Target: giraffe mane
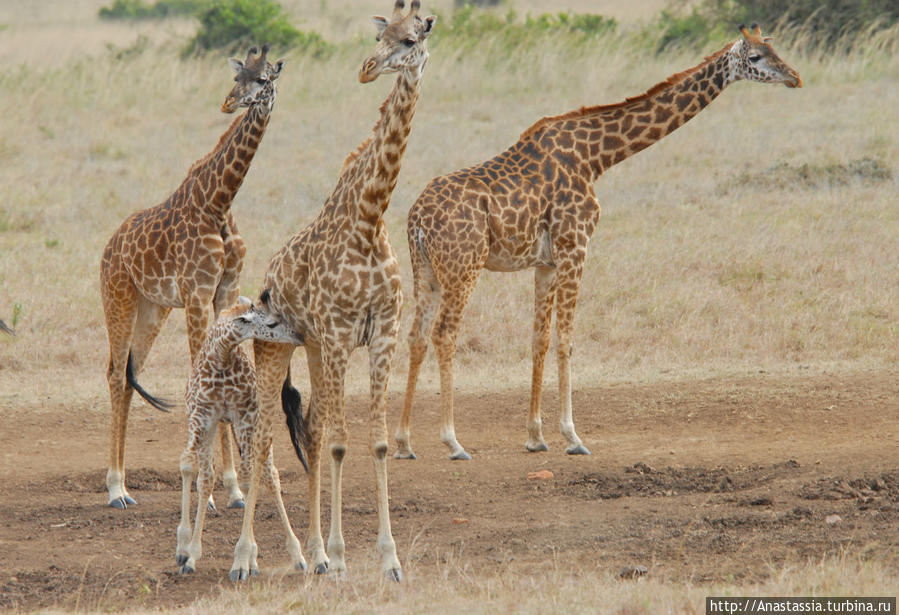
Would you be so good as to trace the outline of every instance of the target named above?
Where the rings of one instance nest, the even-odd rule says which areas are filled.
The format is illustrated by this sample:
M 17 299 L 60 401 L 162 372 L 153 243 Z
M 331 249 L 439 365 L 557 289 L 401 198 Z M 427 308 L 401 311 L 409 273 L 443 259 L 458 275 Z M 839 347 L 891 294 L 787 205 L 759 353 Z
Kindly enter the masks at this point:
M 199 168 L 206 164 L 222 147 L 227 140 L 231 137 L 237 125 L 248 111 L 235 117 L 229 127 L 220 137 L 215 147 L 201 158 L 195 161 L 190 167 L 187 174 L 187 178 L 191 178 Z
M 623 101 L 617 103 L 587 107 L 587 106 L 556 116 L 546 116 L 521 133 L 520 140 L 523 140 L 535 134 L 548 125 L 555 122 L 582 117 L 606 111 L 613 110 L 646 100 L 668 88 L 679 83 L 728 51 L 734 44 L 729 42 L 725 47 L 714 53 L 705 57 L 703 61 L 695 66 L 672 75 L 653 86 L 643 94 L 627 98 Z
M 228 309 L 224 310 L 220 313 L 220 319 L 231 319 L 236 317 L 251 310 L 253 307 L 252 303 L 238 303 Z
M 343 176 L 346 171 L 353 166 L 353 163 L 358 159 L 362 152 L 362 151 L 366 149 L 372 141 L 374 137 L 370 135 L 353 151 L 349 154 L 347 156 L 344 161 L 338 174 L 338 178 Z

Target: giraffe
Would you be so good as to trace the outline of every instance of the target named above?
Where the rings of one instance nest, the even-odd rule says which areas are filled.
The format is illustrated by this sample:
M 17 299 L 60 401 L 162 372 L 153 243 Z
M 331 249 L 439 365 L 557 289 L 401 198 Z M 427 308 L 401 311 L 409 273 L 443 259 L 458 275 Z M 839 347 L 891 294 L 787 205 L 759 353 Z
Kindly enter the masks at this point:
M 186 395 L 186 405 L 188 412 L 188 444 L 181 456 L 182 497 L 181 520 L 177 529 L 176 559 L 181 575 L 193 572 L 202 554 L 202 534 L 208 500 L 214 478 L 213 461 L 213 437 L 220 421 L 232 424 L 241 456 L 239 479 L 245 486 L 250 474 L 250 449 L 258 413 L 255 373 L 252 363 L 238 344 L 251 338 L 296 345 L 303 344 L 302 338 L 278 320 L 256 307 L 246 297 L 239 297 L 239 305 L 220 313 L 219 318 L 210 330 L 194 364 Z M 292 529 L 282 500 L 279 477 L 270 448 L 263 470 L 266 482 L 272 491 L 287 538 L 287 548 L 305 568 L 299 542 Z M 198 502 L 193 532 L 190 523 L 191 483 L 197 479 Z M 299 399 L 294 407 L 284 411 L 300 411 Z
M 193 361 L 205 337 L 211 304 L 215 315 L 235 302 L 238 292 L 238 280 L 246 248 L 229 208 L 240 186 L 266 129 L 276 96 L 275 80 L 280 76 L 284 61 L 267 62 L 268 45 L 250 49 L 245 61 L 233 58 L 228 61 L 236 73 L 235 84 L 220 109 L 227 114 L 247 106 L 247 112 L 235 119 L 211 152 L 193 164 L 179 188 L 159 205 L 132 214 L 114 233 L 103 252 L 100 284 L 110 348 L 107 376 L 111 402 L 110 458 L 106 481 L 110 507 L 122 509 L 135 503 L 125 487 L 124 455 L 126 426 L 132 394 L 134 389 L 159 410 L 167 405 L 134 385 L 153 342 L 172 308 L 185 308 L 190 352 Z M 232 460 L 229 429 L 225 425 L 220 433 L 225 467 L 224 480 L 229 492 L 229 506 L 240 507 L 242 500 Z
M 471 459 L 456 437 L 453 418 L 453 361 L 462 314 L 482 270 L 506 272 L 535 268 L 535 317 L 532 336 L 532 378 L 526 447 L 530 452 L 549 450 L 543 438 L 540 411 L 544 359 L 549 346 L 552 311 L 555 304 L 561 432 L 567 442 L 567 454 L 590 454 L 574 430 L 569 367 L 575 307 L 588 244 L 601 213 L 592 185 L 608 168 L 654 143 L 699 113 L 732 82 L 742 79 L 801 87 L 800 75 L 780 58 L 755 24 L 753 32 L 741 25 L 742 37 L 688 70 L 675 74 L 640 95 L 616 104 L 582 108 L 557 116 L 543 118 L 525 131 L 514 145 L 489 161 L 432 179 L 410 209 L 406 226 L 413 270 L 416 311 L 408 338 L 410 349 L 409 371 L 402 414 L 394 436 L 398 446 L 395 458 L 416 458 L 410 443 L 411 409 L 419 371 L 428 347 L 428 335 L 434 345 L 440 372 L 441 440 L 449 448 L 451 460 Z
M 368 346 L 370 373 L 370 447 L 376 476 L 379 529 L 377 544 L 382 572 L 391 580 L 401 581 L 401 568 L 390 526 L 387 485 L 386 389 L 391 361 L 395 351 L 402 300 L 400 271 L 383 218 L 398 176 L 420 90 L 421 76 L 428 58 L 427 41 L 437 18 L 419 16 L 420 0 L 413 0 L 406 15 L 404 0 L 396 0 L 392 18 L 374 17 L 378 42 L 371 56 L 362 65 L 358 80 L 366 84 L 384 73 L 399 73 L 371 135 L 345 161 L 336 186 L 317 218 L 273 256 L 259 298 L 266 308 L 303 336 L 311 384 L 311 399 L 304 418 L 290 427 L 296 450 L 308 452 L 310 519 L 308 546 L 313 570 L 319 575 L 329 571 L 340 577 L 346 570 L 341 508 L 342 464 L 347 448 L 347 427 L 344 403 L 344 378 L 350 353 L 359 346 Z M 241 580 L 257 572 L 250 558 L 255 549 L 252 526 L 261 462 L 272 444 L 271 425 L 277 412 L 279 394 L 290 390 L 289 369 L 293 347 L 254 340 L 261 419 L 253 440 L 254 475 L 248 491 L 243 525 L 230 574 L 232 580 Z M 323 433 L 329 424 L 332 487 L 330 532 L 326 554 L 321 532 L 320 467 Z

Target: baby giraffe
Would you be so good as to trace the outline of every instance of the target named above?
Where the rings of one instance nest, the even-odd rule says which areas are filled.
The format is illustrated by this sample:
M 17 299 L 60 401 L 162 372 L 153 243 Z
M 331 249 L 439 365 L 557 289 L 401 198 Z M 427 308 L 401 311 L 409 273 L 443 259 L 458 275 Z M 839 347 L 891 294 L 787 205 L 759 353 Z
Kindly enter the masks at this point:
M 209 496 L 214 482 L 213 455 L 214 438 L 220 421 L 231 422 L 240 454 L 239 480 L 245 489 L 251 474 L 250 451 L 258 410 L 255 370 L 239 344 L 251 338 L 294 345 L 303 344 L 303 338 L 265 311 L 256 308 L 246 297 L 240 297 L 236 306 L 222 313 L 209 333 L 194 363 L 186 394 L 189 432 L 188 444 L 181 456 L 182 497 L 181 518 L 177 531 L 176 559 L 181 574 L 192 573 L 202 553 L 201 538 Z M 287 537 L 286 546 L 298 569 L 306 570 L 299 542 L 292 529 L 282 500 L 279 476 L 270 450 L 264 462 L 262 476 L 272 490 Z M 292 387 L 281 393 L 284 410 L 288 417 L 297 417 L 301 411 L 301 400 L 298 392 Z M 189 511 L 191 484 L 197 478 L 198 503 L 194 527 L 191 531 Z M 255 551 L 251 557 L 252 569 L 258 570 Z

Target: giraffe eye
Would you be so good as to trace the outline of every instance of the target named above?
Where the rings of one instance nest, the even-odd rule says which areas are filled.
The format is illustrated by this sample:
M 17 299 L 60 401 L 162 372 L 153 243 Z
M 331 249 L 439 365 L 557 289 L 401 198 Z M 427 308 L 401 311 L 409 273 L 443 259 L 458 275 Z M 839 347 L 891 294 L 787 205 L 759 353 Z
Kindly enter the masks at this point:
M 756 63 L 761 59 L 761 55 L 753 55 L 749 57 L 750 62 L 755 63 Z
M 414 46 L 416 42 L 414 39 L 408 38 L 402 41 L 405 46 L 410 48 Z
M 259 78 L 255 80 L 257 84 L 261 85 L 265 85 L 267 83 L 265 79 L 261 78 Z

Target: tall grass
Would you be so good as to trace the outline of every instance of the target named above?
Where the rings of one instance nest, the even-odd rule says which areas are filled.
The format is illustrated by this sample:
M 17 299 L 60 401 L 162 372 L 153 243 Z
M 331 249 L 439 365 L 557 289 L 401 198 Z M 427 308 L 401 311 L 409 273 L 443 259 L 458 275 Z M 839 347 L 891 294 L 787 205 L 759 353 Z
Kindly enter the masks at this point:
M 789 369 L 801 363 L 852 369 L 892 365 L 899 359 L 899 292 L 895 264 L 899 211 L 896 207 L 899 119 L 897 29 L 859 41 L 845 54 L 806 49 L 801 37 L 776 43 L 781 54 L 801 72 L 807 85 L 799 91 L 738 82 L 693 121 L 653 147 L 609 170 L 595 185 L 604 211 L 588 255 L 576 322 L 574 375 L 578 383 L 698 372 Z M 0 68 L 0 155 L 0 318 L 21 304 L 17 338 L 0 340 L 0 370 L 15 378 L 1 378 L 0 399 L 16 387 L 40 391 L 49 374 L 61 372 L 76 383 L 77 394 L 101 401 L 104 397 L 105 333 L 97 283 L 99 256 L 108 237 L 131 211 L 159 203 L 178 185 L 190 164 L 211 148 L 232 119 L 217 111 L 232 77 L 223 57 L 179 59 L 177 33 L 108 25 L 148 36 L 144 49 L 122 56 L 120 46 L 47 66 L 29 58 Z M 402 265 L 409 307 L 411 283 L 405 235 L 405 212 L 431 177 L 484 160 L 506 148 L 536 119 L 584 105 L 613 102 L 641 92 L 672 73 L 696 64 L 704 53 L 681 50 L 655 57 L 614 34 L 570 46 L 550 36 L 510 56 L 501 54 L 502 39 L 487 37 L 474 49 L 434 45 L 409 147 L 386 221 Z M 342 159 L 369 133 L 393 79 L 362 86 L 354 78 L 370 42 L 345 44 L 326 62 L 289 52 L 271 125 L 233 209 L 249 248 L 242 278 L 243 293 L 256 293 L 270 255 L 312 218 L 331 189 Z M 498 386 L 488 375 L 500 367 L 508 377 L 499 386 L 520 386 L 529 379 L 532 273 L 484 274 L 468 309 L 460 341 L 459 386 Z M 147 386 L 178 395 L 188 368 L 183 315 L 175 311 L 149 358 Z M 844 181 L 794 181 L 783 173 L 802 168 L 851 167 L 864 159 L 875 160 L 885 174 L 849 174 Z M 364 391 L 365 358 L 356 354 L 350 391 Z M 403 387 L 407 358 L 402 341 L 390 387 Z M 428 361 L 422 386 L 436 386 L 436 368 Z M 406 334 L 412 310 L 406 307 L 402 330 Z

